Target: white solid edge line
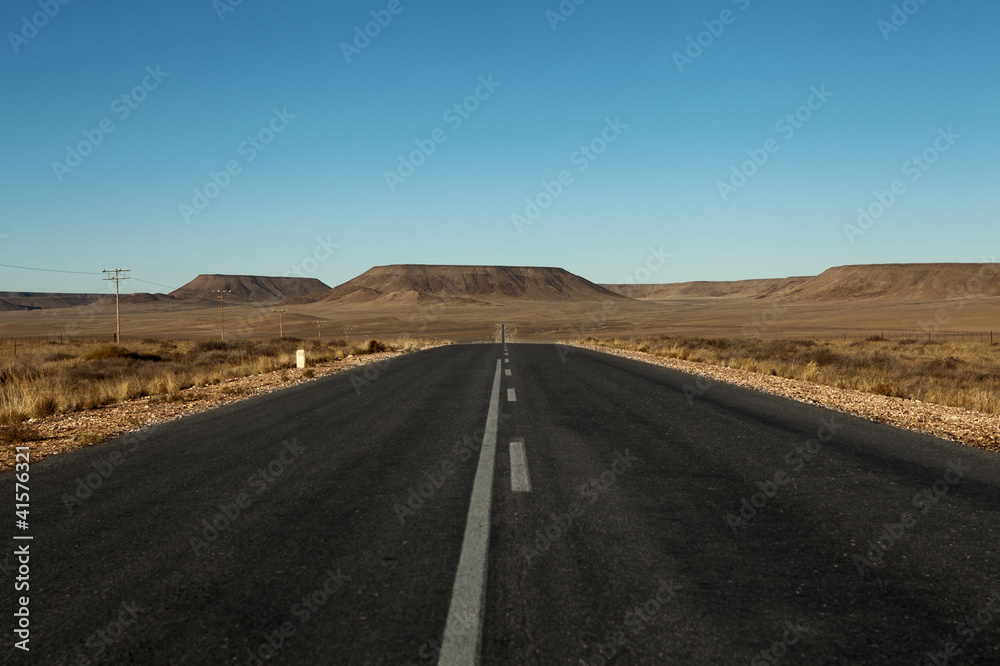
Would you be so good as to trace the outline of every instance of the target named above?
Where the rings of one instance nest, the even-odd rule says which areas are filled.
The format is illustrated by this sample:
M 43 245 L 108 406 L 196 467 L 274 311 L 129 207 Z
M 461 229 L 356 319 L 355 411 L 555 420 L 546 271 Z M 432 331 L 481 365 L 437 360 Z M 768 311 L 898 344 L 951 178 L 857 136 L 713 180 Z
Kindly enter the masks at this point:
M 465 666 L 478 664 L 484 612 L 489 537 L 501 374 L 501 365 L 498 359 L 481 451 L 474 483 L 467 521 L 438 663 L 445 666 Z
M 507 396 L 508 402 L 512 402 L 516 401 L 516 396 L 515 389 L 511 388 L 507 388 Z
M 531 486 L 527 463 L 525 446 L 523 438 L 519 438 L 514 440 L 510 441 L 511 487 L 513 492 L 531 492 Z

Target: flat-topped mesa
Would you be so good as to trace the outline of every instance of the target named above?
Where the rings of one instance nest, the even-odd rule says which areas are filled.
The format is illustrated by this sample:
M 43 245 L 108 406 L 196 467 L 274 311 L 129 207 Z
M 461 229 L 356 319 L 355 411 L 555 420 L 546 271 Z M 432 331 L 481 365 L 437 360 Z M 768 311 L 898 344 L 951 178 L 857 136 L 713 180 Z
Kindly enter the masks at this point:
M 232 291 L 226 297 L 226 301 L 265 303 L 278 303 L 289 299 L 298 298 L 316 292 L 325 292 L 329 290 L 329 286 L 314 278 L 203 274 L 168 295 L 177 299 L 212 299 L 219 301 L 219 291 Z
M 805 300 L 830 301 L 880 298 L 915 301 L 939 301 L 960 298 L 972 298 L 1000 296 L 1000 263 L 913 263 L 904 264 L 847 265 L 831 268 L 805 283 L 789 295 Z
M 429 265 L 399 265 L 377 266 L 329 291 L 292 301 L 298 303 L 321 301 L 351 302 L 435 300 L 439 301 L 488 302 L 517 300 L 538 301 L 554 300 L 565 301 L 621 299 L 625 297 L 560 268 L 548 267 Z
M 707 281 L 664 284 L 619 285 L 607 284 L 605 288 L 637 299 L 660 300 L 683 298 L 775 298 L 816 302 L 864 300 L 880 298 L 903 301 L 940 301 L 961 298 L 1000 297 L 1000 263 L 915 263 L 901 264 L 849 265 L 830 268 L 817 276 L 729 281 Z

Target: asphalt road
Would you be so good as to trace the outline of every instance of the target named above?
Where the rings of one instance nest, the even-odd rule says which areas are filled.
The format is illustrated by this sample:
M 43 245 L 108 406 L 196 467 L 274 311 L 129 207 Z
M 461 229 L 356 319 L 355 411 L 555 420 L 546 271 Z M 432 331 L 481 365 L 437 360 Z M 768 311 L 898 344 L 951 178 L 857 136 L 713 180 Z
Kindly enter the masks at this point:
M 1 555 L 6 642 L 0 654 L 3 663 L 280 664 L 416 664 L 481 662 L 487 664 L 1000 664 L 1000 458 L 974 449 L 779 398 L 607 355 L 543 345 L 456 345 L 396 358 L 383 367 L 333 376 L 187 418 L 30 466 L 30 528 Z M 13 648 L 20 595 L 29 595 L 30 653 Z M 18 564 L 12 550 L 30 543 L 29 592 L 14 592 Z M 14 477 L 6 472 L 0 482 L 13 514 Z

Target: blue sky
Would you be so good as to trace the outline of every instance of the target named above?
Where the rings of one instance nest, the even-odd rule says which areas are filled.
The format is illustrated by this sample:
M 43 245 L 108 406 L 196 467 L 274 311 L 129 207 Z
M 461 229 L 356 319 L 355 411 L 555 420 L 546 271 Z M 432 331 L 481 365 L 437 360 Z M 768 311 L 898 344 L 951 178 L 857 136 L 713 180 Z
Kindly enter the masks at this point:
M 555 265 L 598 282 L 716 280 L 815 274 L 835 264 L 982 260 L 997 254 L 1000 199 L 1000 5 L 989 0 L 845 0 L 835 3 L 747 0 L 681 2 L 474 2 L 409 0 L 344 3 L 187 0 L 155 3 L 7 0 L 0 11 L 0 119 L 0 264 L 85 272 L 131 267 L 130 291 L 167 291 L 202 273 L 302 274 L 336 285 L 375 265 L 398 263 Z M 0 290 L 101 291 L 100 276 L 0 268 Z M 641 271 L 653 254 L 671 256 L 657 271 Z

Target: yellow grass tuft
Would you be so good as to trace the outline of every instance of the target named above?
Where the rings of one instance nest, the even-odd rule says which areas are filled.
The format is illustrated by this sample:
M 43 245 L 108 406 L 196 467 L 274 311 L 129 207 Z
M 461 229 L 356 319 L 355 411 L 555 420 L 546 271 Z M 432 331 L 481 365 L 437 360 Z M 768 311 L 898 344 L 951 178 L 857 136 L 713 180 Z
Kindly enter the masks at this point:
M 120 345 L 70 342 L 18 344 L 15 358 L 12 346 L 0 346 L 0 427 L 17 426 L 28 419 L 93 408 L 146 396 L 168 399 L 191 387 L 222 383 L 228 379 L 278 371 L 286 371 L 295 367 L 295 351 L 305 347 L 310 364 L 336 361 L 350 354 L 359 355 L 385 351 L 412 351 L 434 343 L 430 340 L 408 338 L 400 340 L 372 340 L 352 349 L 343 341 L 308 341 L 286 339 L 197 342 L 189 341 L 162 342 L 150 341 Z M 22 430 L 9 430 L 9 436 L 15 440 L 25 435 Z
M 657 337 L 601 339 L 590 337 L 581 342 L 618 349 L 637 351 L 645 350 L 654 355 L 734 368 L 882 395 L 913 399 L 992 414 L 1000 414 L 1000 346 L 976 341 L 958 341 L 888 340 L 878 337 L 856 341 L 826 340 L 778 340 Z

